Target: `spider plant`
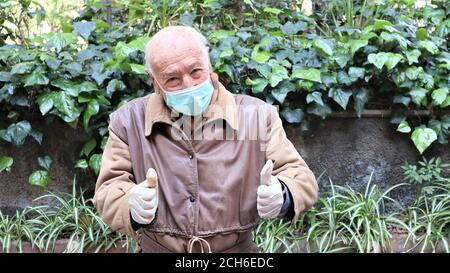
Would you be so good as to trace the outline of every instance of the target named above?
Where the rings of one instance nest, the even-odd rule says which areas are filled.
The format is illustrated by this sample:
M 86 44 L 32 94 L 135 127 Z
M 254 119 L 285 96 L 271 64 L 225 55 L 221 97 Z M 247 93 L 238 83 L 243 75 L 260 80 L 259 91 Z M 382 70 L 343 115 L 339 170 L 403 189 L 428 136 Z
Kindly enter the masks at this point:
M 54 193 L 50 192 L 46 195 L 40 197 L 37 199 L 48 198 L 55 200 L 58 205 L 54 208 L 47 207 L 46 211 L 39 214 L 38 218 L 42 220 L 45 224 L 37 235 L 36 242 L 38 246 L 46 251 L 54 251 L 55 244 L 58 239 L 64 238 L 68 238 L 67 252 L 84 252 L 93 247 L 96 247 L 95 252 L 107 249 L 116 245 L 123 237 L 113 232 L 102 220 L 93 206 L 91 199 L 87 200 L 83 197 L 83 191 L 78 197 L 76 192 L 75 183 L 76 179 L 74 177 L 72 193 Z
M 291 222 L 280 219 L 270 219 L 261 221 L 253 233 L 254 240 L 260 250 L 264 253 L 287 252 L 292 252 L 295 246 L 294 238 L 294 229 L 291 225 Z
M 307 251 L 312 253 L 311 242 L 318 252 L 324 252 L 343 251 L 349 248 L 347 247 L 338 247 L 342 242 L 341 238 L 343 229 L 340 227 L 344 219 L 344 215 L 342 212 L 342 207 L 336 196 L 336 189 L 331 179 L 330 178 L 331 192 L 331 196 L 322 198 L 320 198 L 317 206 L 311 209 L 311 214 L 312 216 L 309 221 L 311 225 L 309 230 L 308 230 L 306 239 L 309 243 L 307 245 Z
M 407 210 L 406 216 L 407 218 L 407 227 L 405 228 L 408 232 L 407 238 L 405 241 L 404 248 L 409 243 L 413 244 L 413 248 L 406 250 L 409 251 L 421 245 L 420 252 L 436 252 L 441 245 L 448 254 L 450 250 L 448 242 L 450 238 L 450 195 L 448 192 L 429 197 L 423 195 L 419 197 L 415 205 Z
M 348 186 L 344 186 L 334 185 L 330 179 L 331 189 L 331 196 L 324 198 L 320 200 L 314 221 L 311 224 L 307 237 L 308 242 L 314 243 L 316 248 L 320 252 L 345 251 L 352 250 L 359 252 L 381 252 L 382 248 L 390 245 L 391 236 L 388 224 L 393 216 L 385 215 L 385 201 L 389 201 L 399 205 L 398 202 L 388 197 L 388 193 L 394 189 L 405 184 L 399 184 L 391 187 L 382 193 L 376 184 L 372 184 L 373 171 L 369 177 L 364 193 L 358 192 Z
M 22 211 L 16 211 L 15 215 L 11 216 L 5 215 L 0 211 L 0 243 L 2 247 L 2 251 L 7 253 L 10 252 L 14 242 L 16 247 L 16 251 L 23 252 L 23 242 L 26 241 L 31 242 L 32 247 L 35 246 L 34 242 L 34 238 L 41 228 L 42 224 L 39 220 L 33 219 L 29 219 L 29 215 L 37 212 L 41 209 L 40 207 L 32 208 L 27 207 Z

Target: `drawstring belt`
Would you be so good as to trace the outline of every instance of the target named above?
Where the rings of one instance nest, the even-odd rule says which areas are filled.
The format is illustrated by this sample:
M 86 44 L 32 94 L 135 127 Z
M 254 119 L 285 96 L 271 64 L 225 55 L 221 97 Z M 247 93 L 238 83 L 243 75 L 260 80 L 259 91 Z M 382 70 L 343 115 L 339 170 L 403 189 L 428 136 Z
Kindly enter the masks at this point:
M 191 253 L 192 253 L 192 249 L 195 243 L 197 242 L 199 243 L 201 248 L 201 252 L 204 253 L 203 243 L 205 243 L 207 246 L 209 251 L 207 252 L 212 253 L 210 245 L 206 240 L 200 237 L 194 236 L 189 240 L 188 245 L 188 252 Z

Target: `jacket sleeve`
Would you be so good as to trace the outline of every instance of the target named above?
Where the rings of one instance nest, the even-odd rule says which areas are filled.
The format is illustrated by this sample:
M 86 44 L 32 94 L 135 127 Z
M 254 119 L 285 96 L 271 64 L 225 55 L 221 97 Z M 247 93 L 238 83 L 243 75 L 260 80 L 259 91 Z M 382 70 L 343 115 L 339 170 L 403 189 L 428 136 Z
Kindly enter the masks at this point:
M 110 226 L 112 230 L 131 236 L 135 238 L 136 234 L 131 224 L 130 218 L 130 214 L 127 195 L 130 189 L 135 185 L 134 178 L 129 150 L 127 143 L 119 137 L 111 123 L 108 128 L 109 132 L 109 136 L 102 156 L 101 167 L 96 184 L 93 203 L 99 212 L 101 218 Z
M 271 106 L 266 147 L 266 159 L 274 161 L 273 175 L 285 184 L 291 194 L 295 213 L 292 219 L 292 223 L 295 227 L 300 214 L 308 209 L 317 202 L 318 194 L 318 187 L 316 179 L 313 173 L 298 152 L 292 143 L 287 137 L 282 125 L 282 122 L 275 107 Z

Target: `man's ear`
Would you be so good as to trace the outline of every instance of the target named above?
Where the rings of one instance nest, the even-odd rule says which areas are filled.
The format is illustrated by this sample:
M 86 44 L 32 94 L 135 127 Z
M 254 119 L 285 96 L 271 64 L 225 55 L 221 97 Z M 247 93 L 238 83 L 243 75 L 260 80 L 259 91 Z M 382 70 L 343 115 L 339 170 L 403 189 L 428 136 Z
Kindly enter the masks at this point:
M 154 76 L 147 71 L 147 76 L 148 74 L 149 79 L 152 83 L 154 90 L 156 94 L 160 94 L 161 92 L 161 90 L 154 77 Z
M 210 58 L 210 48 L 208 47 L 206 47 L 207 55 L 207 59 L 209 66 L 210 75 L 214 74 L 213 73 L 213 69 L 212 64 Z

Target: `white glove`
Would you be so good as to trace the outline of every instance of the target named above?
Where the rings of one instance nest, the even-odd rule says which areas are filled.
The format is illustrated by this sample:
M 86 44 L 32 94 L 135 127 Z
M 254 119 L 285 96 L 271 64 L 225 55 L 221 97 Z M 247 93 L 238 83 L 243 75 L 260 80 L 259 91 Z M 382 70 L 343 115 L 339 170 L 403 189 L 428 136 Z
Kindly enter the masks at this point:
M 277 217 L 281 210 L 284 201 L 282 189 L 282 186 L 278 179 L 274 176 L 272 176 L 273 164 L 272 160 L 268 160 L 262 169 L 260 176 L 260 185 L 257 191 L 257 206 L 259 217 L 268 219 Z
M 147 180 L 144 181 L 131 188 L 129 192 L 128 205 L 129 203 L 131 215 L 134 221 L 138 223 L 143 225 L 151 223 L 155 217 L 156 212 L 158 204 L 158 190 L 157 175 L 155 169 L 149 168 L 147 175 Z M 149 179 L 153 179 L 156 185 L 152 188 L 149 187 Z

